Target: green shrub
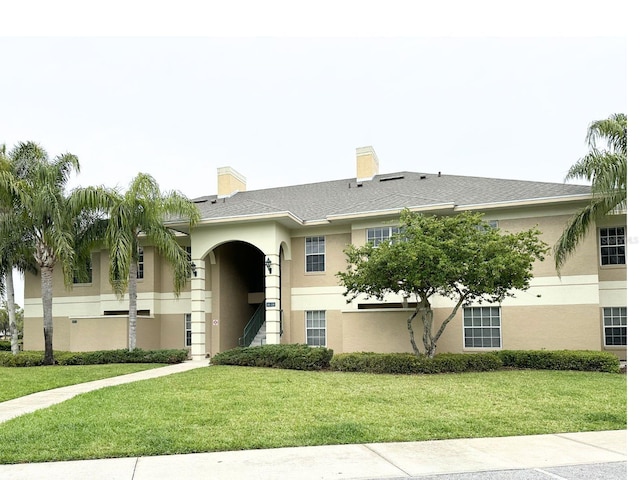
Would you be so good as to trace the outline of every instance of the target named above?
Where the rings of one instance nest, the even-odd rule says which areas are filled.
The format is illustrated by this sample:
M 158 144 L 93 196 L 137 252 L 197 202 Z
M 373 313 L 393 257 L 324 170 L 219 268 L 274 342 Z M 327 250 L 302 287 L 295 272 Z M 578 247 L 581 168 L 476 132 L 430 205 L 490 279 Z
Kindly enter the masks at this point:
M 43 364 L 44 356 L 44 352 L 21 352 L 17 355 L 14 355 L 10 352 L 0 351 L 0 366 L 7 367 L 22 367 L 39 366 Z
M 0 351 L 11 351 L 11 341 L 4 340 L 0 340 Z
M 154 350 L 148 351 L 135 348 L 131 353 L 126 349 L 115 350 L 84 352 L 72 352 L 54 351 L 54 362 L 59 365 L 88 365 L 122 363 L 158 363 L 171 364 L 180 363 L 188 358 L 188 350 L 184 349 L 160 350 Z M 0 352 L 0 366 L 14 367 L 29 366 L 38 366 L 43 364 L 44 352 L 32 352 L 26 351 L 14 356 L 8 352 Z
M 330 361 L 333 355 L 333 350 L 322 347 L 312 347 L 300 344 L 287 344 L 283 345 L 264 345 L 256 347 L 240 347 L 217 354 L 211 360 L 211 365 L 230 365 L 264 367 L 300 370 L 320 370 L 329 368 Z
M 613 354 L 609 352 L 595 351 L 578 351 L 562 350 L 558 351 L 538 350 L 526 350 L 520 351 L 506 350 L 496 352 L 501 359 L 505 367 L 552 370 L 568 370 L 595 371 L 613 373 L 620 373 L 620 363 L 618 358 Z
M 330 365 L 332 370 L 351 372 L 398 374 L 419 374 L 456 373 L 468 371 L 485 371 L 498 369 L 503 365 L 499 357 L 493 353 L 469 354 L 438 354 L 432 359 L 425 356 L 418 356 L 408 353 L 395 353 L 387 354 L 367 352 L 349 353 L 335 355 L 332 359 Z

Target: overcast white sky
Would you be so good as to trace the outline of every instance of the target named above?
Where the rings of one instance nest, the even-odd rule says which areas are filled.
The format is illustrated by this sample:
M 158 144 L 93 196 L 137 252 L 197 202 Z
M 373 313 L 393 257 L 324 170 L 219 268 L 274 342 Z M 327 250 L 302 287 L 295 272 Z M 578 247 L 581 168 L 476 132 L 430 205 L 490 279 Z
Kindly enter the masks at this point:
M 568 168 L 587 151 L 584 140 L 588 123 L 616 112 L 626 112 L 626 39 L 622 38 L 155 38 L 1 38 L 0 50 L 9 74 L 0 75 L 2 140 L 9 147 L 22 140 L 36 140 L 53 156 L 66 151 L 79 155 L 82 173 L 72 183 L 84 185 L 101 184 L 125 187 L 140 170 L 155 176 L 163 189 L 177 189 L 191 197 L 216 193 L 216 167 L 231 166 L 246 176 L 249 190 L 355 176 L 355 147 L 372 145 L 379 156 L 382 173 L 404 170 L 562 182 Z
M 569 167 L 587 151 L 583 140 L 590 122 L 627 109 L 627 15 L 610 12 L 628 2 L 612 2 L 605 12 L 599 2 L 511 2 L 451 2 L 435 8 L 436 2 L 236 2 L 222 10 L 221 3 L 186 0 L 170 10 L 170 2 L 114 2 L 104 11 L 78 1 L 40 2 L 26 0 L 10 7 L 2 4 L 3 32 L 0 43 L 3 72 L 0 76 L 0 142 L 11 148 L 19 141 L 36 140 L 53 156 L 67 151 L 78 155 L 82 173 L 72 180 L 72 185 L 126 186 L 139 171 L 153 175 L 164 190 L 176 189 L 191 197 L 217 193 L 216 168 L 230 165 L 246 177 L 249 190 L 355 176 L 355 148 L 371 144 L 379 155 L 381 174 L 400 170 L 562 182 Z

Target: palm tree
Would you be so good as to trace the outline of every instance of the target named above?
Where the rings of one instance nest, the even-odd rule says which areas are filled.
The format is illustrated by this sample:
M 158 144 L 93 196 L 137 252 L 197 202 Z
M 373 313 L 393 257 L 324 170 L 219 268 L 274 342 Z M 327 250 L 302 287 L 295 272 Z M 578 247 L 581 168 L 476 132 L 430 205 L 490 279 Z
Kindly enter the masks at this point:
M 589 228 L 606 215 L 614 210 L 626 208 L 627 190 L 627 114 L 618 113 L 610 116 L 606 119 L 592 122 L 589 127 L 586 139 L 590 149 L 589 153 L 570 168 L 565 180 L 578 179 L 590 180 L 592 189 L 592 198 L 589 204 L 579 211 L 571 218 L 561 236 L 554 247 L 555 266 L 558 273 L 562 266 L 588 232 Z M 604 141 L 606 149 L 599 147 Z
M 31 254 L 28 235 L 19 221 L 17 197 L 15 190 L 15 176 L 16 170 L 6 153 L 6 147 L 3 143 L 0 147 L 0 169 L 4 174 L 4 181 L 0 189 L 0 293 L 6 293 L 6 301 L 11 341 L 11 350 L 14 355 L 19 354 L 18 332 L 16 321 L 16 311 L 14 281 L 13 275 L 15 270 L 23 273 L 28 270 L 35 274 L 35 267 L 33 258 Z
M 195 225 L 199 219 L 199 212 L 193 203 L 181 193 L 174 191 L 162 193 L 155 179 L 147 174 L 139 173 L 131 183 L 128 191 L 119 197 L 109 210 L 109 218 L 105 240 L 109 253 L 110 261 L 109 278 L 115 292 L 121 299 L 128 287 L 129 301 L 129 350 L 136 348 L 137 298 L 137 279 L 140 242 L 142 235 L 152 244 L 156 246 L 161 256 L 165 258 L 174 269 L 174 290 L 177 296 L 191 275 L 191 265 L 187 252 L 179 244 L 173 230 L 165 226 L 164 222 L 172 217 L 188 220 L 190 226 Z
M 11 350 L 14 355 L 19 354 L 18 331 L 16 325 L 16 311 L 14 281 L 13 275 L 15 271 L 22 273 L 26 271 L 36 273 L 35 264 L 28 236 L 19 224 L 15 215 L 17 211 L 4 205 L 0 209 L 0 284 L 4 280 L 4 285 L 6 292 L 9 327 L 11 338 Z
M 67 194 L 65 189 L 72 172 L 79 172 L 79 162 L 76 156 L 68 153 L 60 155 L 50 161 L 47 152 L 39 145 L 33 142 L 19 143 L 8 155 L 16 171 L 15 190 L 18 201 L 17 209 L 19 214 L 18 220 L 31 242 L 32 254 L 41 277 L 45 353 L 44 363 L 49 365 L 54 363 L 53 352 L 53 324 L 52 309 L 54 268 L 57 263 L 61 265 L 65 286 L 70 287 L 73 281 L 73 273 L 76 267 L 76 232 L 78 225 L 85 224 L 92 216 L 89 212 L 101 212 L 107 208 L 111 199 L 109 192 L 99 187 L 78 188 Z

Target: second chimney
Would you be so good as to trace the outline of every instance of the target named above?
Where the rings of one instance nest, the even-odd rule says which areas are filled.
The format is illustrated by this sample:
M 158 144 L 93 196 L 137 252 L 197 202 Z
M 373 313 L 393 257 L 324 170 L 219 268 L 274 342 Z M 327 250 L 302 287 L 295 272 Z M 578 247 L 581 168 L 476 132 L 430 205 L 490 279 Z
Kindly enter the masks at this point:
M 362 147 L 356 148 L 357 172 L 357 180 L 369 180 L 379 173 L 379 163 L 378 158 L 372 146 Z
M 239 191 L 246 191 L 246 178 L 231 167 L 221 167 L 217 169 L 218 177 L 218 196 L 230 196 Z

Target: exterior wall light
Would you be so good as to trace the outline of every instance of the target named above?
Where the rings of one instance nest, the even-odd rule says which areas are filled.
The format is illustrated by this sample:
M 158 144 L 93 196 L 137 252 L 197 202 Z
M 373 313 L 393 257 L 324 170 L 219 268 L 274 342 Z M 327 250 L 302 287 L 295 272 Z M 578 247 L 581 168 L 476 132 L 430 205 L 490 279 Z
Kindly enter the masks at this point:
M 265 265 L 267 269 L 270 274 L 272 273 L 272 263 L 270 259 L 271 258 L 266 258 L 265 263 Z

